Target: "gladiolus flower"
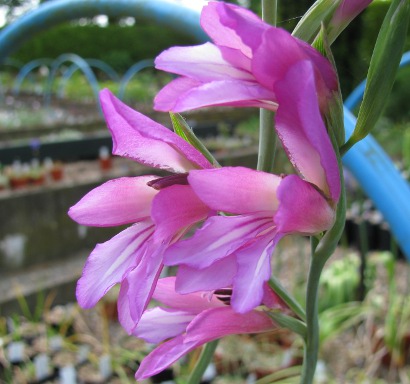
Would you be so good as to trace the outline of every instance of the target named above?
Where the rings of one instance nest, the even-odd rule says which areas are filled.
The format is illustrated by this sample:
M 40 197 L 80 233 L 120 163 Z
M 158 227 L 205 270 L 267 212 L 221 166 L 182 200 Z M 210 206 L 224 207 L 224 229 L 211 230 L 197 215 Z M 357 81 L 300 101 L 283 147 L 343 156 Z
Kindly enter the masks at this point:
M 163 251 L 193 224 L 206 218 L 211 211 L 193 192 L 187 181 L 187 172 L 192 170 L 212 168 L 208 160 L 192 146 L 168 129 L 133 110 L 116 98 L 107 90 L 103 90 L 100 95 L 103 112 L 113 138 L 113 154 L 132 159 L 140 163 L 176 173 L 174 175 L 162 177 L 151 175 L 136 177 L 123 177 L 109 181 L 91 191 L 69 210 L 70 217 L 81 225 L 104 227 L 133 224 L 105 243 L 97 245 L 90 255 L 84 268 L 82 276 L 78 282 L 76 294 L 79 304 L 84 308 L 93 307 L 110 288 L 116 284 L 121 283 L 118 306 L 120 320 L 126 331 L 131 332 L 149 301 L 156 282 L 163 266 L 162 259 Z
M 156 307 L 145 312 L 134 332 L 135 335 L 151 343 L 157 343 L 167 340 L 151 352 L 142 362 L 136 374 L 136 380 L 142 380 L 160 372 L 171 365 L 188 352 L 206 343 L 224 336 L 234 334 L 269 332 L 277 328 L 272 319 L 262 310 L 254 310 L 244 314 L 235 313 L 229 304 L 231 289 L 223 289 L 212 292 L 199 292 L 185 295 L 181 295 L 175 292 L 175 277 L 169 277 L 158 281 L 153 297 L 167 307 Z M 289 310 L 270 288 L 265 284 L 262 303 L 268 308 L 272 309 Z
M 308 44 L 292 36 L 284 30 L 270 26 L 250 11 L 234 5 L 221 2 L 210 2 L 203 9 L 201 16 L 201 26 L 214 42 L 192 47 L 173 47 L 160 54 L 155 60 L 156 68 L 177 74 L 181 76 L 164 87 L 155 98 L 155 106 L 157 110 L 179 112 L 202 107 L 219 105 L 260 107 L 276 111 L 278 104 L 278 98 L 274 86 L 287 72 L 290 67 L 300 61 L 309 60 L 313 65 L 316 85 L 322 110 L 326 107 L 326 102 L 332 91 L 337 90 L 337 77 L 329 61 Z
M 334 222 L 336 205 L 340 195 L 340 177 L 336 156 L 321 116 L 316 93 L 315 70 L 310 61 L 301 61 L 291 67 L 287 74 L 275 85 L 275 93 L 279 101 L 279 107 L 276 114 L 276 129 L 289 158 L 302 177 L 296 175 L 278 176 L 241 167 L 229 167 L 189 172 L 188 181 L 194 191 L 205 204 L 211 208 L 230 215 L 210 217 L 191 238 L 174 244 L 165 251 L 165 265 L 179 265 L 176 286 L 177 292 L 188 293 L 203 290 L 211 290 L 226 286 L 233 286 L 232 308 L 242 314 L 261 304 L 264 283 L 271 277 L 270 258 L 277 242 L 285 235 L 295 233 L 307 235 L 314 235 L 330 229 Z

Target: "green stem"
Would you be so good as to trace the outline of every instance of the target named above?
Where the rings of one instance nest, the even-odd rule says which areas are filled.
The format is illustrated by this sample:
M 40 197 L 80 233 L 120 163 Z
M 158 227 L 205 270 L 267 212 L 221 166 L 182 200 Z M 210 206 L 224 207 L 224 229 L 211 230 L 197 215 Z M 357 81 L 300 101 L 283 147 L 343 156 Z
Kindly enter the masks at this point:
M 186 384 L 198 384 L 201 380 L 206 369 L 211 361 L 219 340 L 215 340 L 206 344 L 202 351 L 198 360 Z
M 270 286 L 273 290 L 288 306 L 301 320 L 305 321 L 306 319 L 306 315 L 304 310 L 296 300 L 291 296 L 277 279 L 273 276 L 270 277 L 269 284 Z
M 307 286 L 306 305 L 306 324 L 308 331 L 305 341 L 304 358 L 302 371 L 301 384 L 309 384 L 313 383 L 313 379 L 317 363 L 319 347 L 319 332 L 318 309 L 318 295 L 319 281 L 322 270 L 326 260 L 325 258 L 319 258 L 315 257 L 314 253 L 318 244 L 318 240 L 314 237 L 311 238 L 312 250 L 312 255 Z
M 274 128 L 274 112 L 270 111 L 271 110 L 260 109 L 259 143 L 258 158 L 257 169 L 267 172 L 271 172 L 273 168 L 274 159 L 276 144 L 276 134 Z M 276 27 L 277 19 L 277 0 L 262 0 L 262 19 L 266 22 Z

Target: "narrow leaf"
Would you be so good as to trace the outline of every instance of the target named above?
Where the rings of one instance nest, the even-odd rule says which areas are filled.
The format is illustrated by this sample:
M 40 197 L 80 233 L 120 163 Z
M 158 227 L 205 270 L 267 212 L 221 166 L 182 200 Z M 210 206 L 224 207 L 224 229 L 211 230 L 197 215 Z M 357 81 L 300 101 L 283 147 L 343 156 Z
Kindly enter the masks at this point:
M 174 131 L 178 135 L 194 147 L 205 156 L 208 161 L 215 167 L 219 167 L 220 166 L 216 159 L 213 156 L 204 145 L 196 136 L 193 131 L 186 122 L 184 118 L 179 114 L 170 112 L 170 116 Z
M 323 22 L 331 17 L 340 4 L 341 0 L 317 0 L 305 14 L 299 22 L 293 31 L 292 35 L 298 38 L 307 42 L 312 43 L 319 31 L 322 23 Z
M 351 137 L 341 150 L 343 154 L 356 143 L 368 135 L 375 125 L 383 110 L 391 91 L 402 54 L 406 38 L 410 12 L 410 4 L 409 0 L 393 0 L 384 20 L 377 39 L 371 60 L 369 68 L 364 96 L 359 112 L 355 129 Z
M 288 329 L 294 332 L 299 335 L 300 335 L 305 341 L 307 332 L 306 324 L 303 322 L 293 317 L 284 314 L 278 311 L 272 311 L 266 313 L 280 326 Z

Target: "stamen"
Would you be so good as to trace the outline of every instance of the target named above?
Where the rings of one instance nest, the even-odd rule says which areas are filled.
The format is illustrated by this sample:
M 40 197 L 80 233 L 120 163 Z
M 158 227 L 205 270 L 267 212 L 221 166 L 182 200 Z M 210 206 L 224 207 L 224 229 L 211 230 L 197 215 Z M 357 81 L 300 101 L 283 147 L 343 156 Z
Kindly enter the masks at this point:
M 161 190 L 170 186 L 175 185 L 188 185 L 188 181 L 187 179 L 188 173 L 182 173 L 180 174 L 173 175 L 162 177 L 149 181 L 147 185 L 157 190 Z
M 231 301 L 232 292 L 232 288 L 222 288 L 224 289 L 219 289 L 214 291 L 214 293 L 217 299 L 224 303 L 226 305 L 230 305 Z

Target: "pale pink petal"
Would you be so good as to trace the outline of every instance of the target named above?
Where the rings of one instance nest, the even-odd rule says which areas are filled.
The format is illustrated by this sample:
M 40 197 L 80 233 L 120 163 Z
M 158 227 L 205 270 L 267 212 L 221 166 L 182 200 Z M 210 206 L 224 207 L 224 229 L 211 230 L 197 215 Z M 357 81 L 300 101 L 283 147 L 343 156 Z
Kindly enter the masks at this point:
M 139 177 L 125 177 L 109 181 L 94 189 L 87 194 L 75 205 L 71 207 L 68 213 L 71 218 L 78 223 L 83 225 L 100 227 L 121 225 L 129 223 L 134 223 L 145 219 L 150 216 L 152 200 L 158 192 L 146 184 L 157 176 L 141 176 Z
M 140 381 L 150 377 L 162 371 L 174 363 L 190 351 L 200 345 L 202 345 L 198 342 L 184 343 L 183 336 L 180 335 L 160 345 L 143 359 L 135 375 L 135 380 Z
M 206 309 L 223 306 L 224 304 L 214 296 L 210 294 L 202 292 L 182 294 L 176 292 L 175 281 L 175 277 L 166 277 L 158 280 L 157 285 L 152 297 L 156 300 L 172 308 L 193 313 L 199 313 Z M 196 279 L 193 275 L 190 277 Z
M 166 308 L 155 307 L 155 308 L 147 310 L 143 313 L 139 322 L 133 333 L 133 335 L 150 343 L 158 343 L 170 338 L 177 336 L 185 332 L 186 328 L 196 315 L 192 312 L 183 311 Z
M 279 208 L 274 219 L 278 232 L 285 234 L 290 233 L 297 233 L 311 235 L 330 229 L 334 223 L 335 215 L 334 211 L 325 198 L 314 186 L 295 175 L 288 175 L 282 182 L 278 190 L 278 198 L 280 201 Z
M 237 313 L 229 306 L 218 308 L 214 308 L 203 312 L 195 317 L 193 321 L 188 325 L 184 342 L 189 343 L 193 342 L 202 344 L 222 337 L 227 335 L 238 334 L 243 334 L 265 332 L 275 328 L 273 321 L 263 312 L 254 310 L 244 314 Z
M 214 106 L 255 107 L 261 107 L 275 111 L 277 106 L 275 94 L 271 91 L 254 82 L 239 80 L 221 80 L 204 83 L 189 79 L 184 78 L 173 81 L 163 88 L 157 95 L 155 99 L 155 110 L 181 112 L 203 107 Z
M 242 167 L 224 167 L 210 170 L 192 171 L 188 177 L 189 184 L 201 200 L 212 209 L 229 213 L 244 214 L 248 213 L 265 212 L 273 216 L 278 206 L 278 201 L 276 197 L 276 191 L 282 179 L 281 177 L 271 174 Z
M 201 269 L 209 266 L 215 262 L 231 254 L 248 241 L 253 238 L 260 232 L 273 225 L 273 221 L 271 217 L 267 217 L 254 215 L 244 215 L 240 216 L 222 216 L 212 217 L 207 220 L 201 229 L 197 230 L 193 236 L 186 240 L 180 241 L 172 245 L 165 251 L 164 258 L 165 265 L 175 265 L 184 264 Z
M 173 47 L 161 53 L 155 60 L 155 64 L 156 68 L 162 70 L 192 78 L 202 82 L 231 79 L 252 80 L 253 76 L 248 72 L 233 66 L 223 58 L 220 49 L 215 45 L 210 43 L 206 43 L 202 45 L 187 47 Z
M 122 281 L 118 301 L 118 310 L 120 325 L 130 334 L 133 332 L 149 302 L 151 298 L 163 266 L 162 262 L 164 249 L 166 248 L 166 244 L 159 245 L 151 241 L 147 246 L 146 251 L 136 267 L 128 272 Z
M 88 258 L 81 277 L 78 282 L 76 292 L 77 299 L 81 307 L 86 308 L 91 308 L 105 295 L 112 286 L 120 282 L 127 270 L 136 265 L 141 258 L 145 250 L 146 243 L 153 233 L 154 227 L 151 222 L 140 222 L 126 229 L 108 241 L 97 245 Z
M 152 207 L 152 218 L 156 226 L 155 239 L 169 239 L 176 235 L 178 231 L 187 228 L 193 224 L 200 221 L 205 220 L 210 212 L 210 208 L 205 205 L 194 193 L 189 185 L 174 185 L 161 190 L 154 199 Z
M 309 60 L 315 69 L 317 75 L 316 82 L 320 86 L 319 93 L 325 93 L 327 98 L 329 90 L 337 90 L 337 78 L 334 70 L 328 60 L 312 47 L 308 44 L 292 36 L 285 30 L 278 28 L 271 28 L 263 34 L 262 41 L 255 51 L 252 63 L 252 72 L 259 83 L 270 89 L 275 90 L 274 85 L 285 76 L 291 66 L 302 60 Z M 296 80 L 295 86 L 299 84 Z
M 100 92 L 100 98 L 102 107 L 107 124 L 113 136 L 113 154 L 133 159 L 141 163 L 151 166 L 179 173 L 183 173 L 192 169 L 205 168 L 211 168 L 212 166 L 204 156 L 191 145 L 168 129 L 145 116 L 135 111 L 123 103 L 118 99 L 109 91 L 106 89 Z
M 231 286 L 237 271 L 236 257 L 232 255 L 219 260 L 207 267 L 202 269 L 193 268 L 182 264 L 178 268 L 176 284 L 176 289 L 179 293 L 184 294 L 192 292 L 206 291 L 210 291 L 226 287 Z
M 201 15 L 201 26 L 217 45 L 238 49 L 249 57 L 252 57 L 252 48 L 257 47 L 260 43 L 260 36 L 269 26 L 261 21 L 261 19 L 251 12 L 241 7 L 232 4 L 228 4 L 221 2 L 210 2 L 203 9 Z
M 187 353 L 199 346 L 213 340 L 232 334 L 255 333 L 269 331 L 275 329 L 276 327 L 272 320 L 262 312 L 253 311 L 245 314 L 234 313 L 230 307 L 225 306 L 221 308 L 215 308 L 204 311 L 191 322 L 187 329 L 187 334 L 178 336 L 162 344 L 149 354 L 142 362 L 135 376 L 137 380 L 142 380 L 160 372 L 171 365 Z
M 340 197 L 340 176 L 336 156 L 319 110 L 315 85 L 315 76 L 311 63 L 307 61 L 301 61 L 290 68 L 284 79 L 278 82 L 275 88 L 280 105 L 276 115 L 276 130 L 292 163 L 296 167 L 306 180 L 316 185 L 335 202 Z
M 269 233 L 256 239 L 248 245 L 235 253 L 237 261 L 238 270 L 233 282 L 233 292 L 231 302 L 232 307 L 236 312 L 243 313 L 247 312 L 262 304 L 264 293 L 264 284 L 269 280 L 271 273 L 271 266 L 270 261 L 274 247 L 281 237 L 276 235 L 270 231 Z

